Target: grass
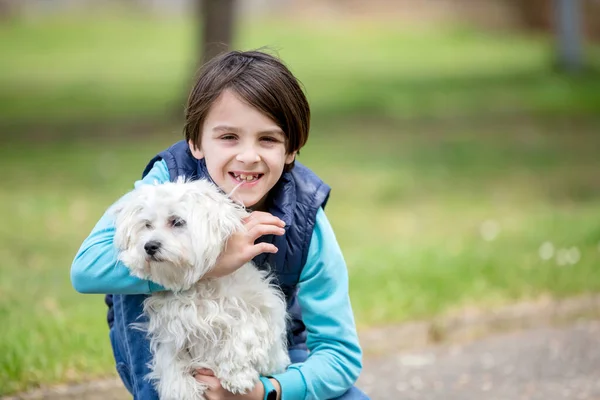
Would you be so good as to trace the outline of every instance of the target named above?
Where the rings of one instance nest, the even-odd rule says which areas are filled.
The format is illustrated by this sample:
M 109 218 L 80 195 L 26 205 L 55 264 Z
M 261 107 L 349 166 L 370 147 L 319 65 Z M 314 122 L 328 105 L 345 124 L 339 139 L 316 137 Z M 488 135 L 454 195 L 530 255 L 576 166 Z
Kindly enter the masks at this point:
M 308 29 L 306 23 L 263 21 L 240 26 L 238 48 L 255 48 L 268 45 L 278 51 L 305 85 L 316 117 L 326 119 L 358 114 L 388 118 L 471 117 L 482 113 L 498 115 L 517 113 L 594 115 L 598 108 L 600 80 L 587 75 L 568 78 L 551 70 L 552 43 L 548 38 L 507 34 L 492 35 L 458 28 L 412 31 L 395 24 L 359 22 L 315 23 Z M 0 26 L 0 51 L 3 55 L 0 74 L 0 125 L 9 137 L 21 136 L 26 129 L 86 129 L 123 122 L 153 124 L 163 121 L 166 115 L 180 115 L 190 78 L 195 69 L 194 28 L 188 21 L 179 19 L 152 19 L 133 16 L 127 18 L 57 19 L 29 22 L 17 21 Z M 590 65 L 600 59 L 600 53 L 595 47 L 587 51 Z
M 546 295 L 561 297 L 600 290 L 596 263 L 599 251 L 600 186 L 597 181 L 600 119 L 596 118 L 600 80 L 592 74 L 568 79 L 546 69 L 549 44 L 542 38 L 486 35 L 457 29 L 412 32 L 385 25 L 371 26 L 366 36 L 350 24 L 314 25 L 308 32 L 297 22 L 244 25 L 241 45 L 252 48 L 268 43 L 281 47 L 280 54 L 303 80 L 316 112 L 310 141 L 300 157 L 335 189 L 327 210 L 348 263 L 353 307 L 360 327 L 424 318 L 475 306 L 485 308 Z M 0 188 L 0 321 L 0 395 L 46 384 L 110 375 L 113 367 L 101 296 L 77 295 L 69 284 L 69 267 L 77 248 L 108 205 L 129 188 L 151 156 L 178 138 L 179 127 L 162 122 L 180 97 L 188 69 L 191 27 L 179 20 L 99 19 L 92 21 L 48 21 L 0 26 L 0 49 L 4 56 L 0 71 L 0 114 L 5 143 L 0 147 L 0 160 L 4 171 Z M 147 129 L 142 141 L 137 137 L 114 138 L 132 121 L 142 121 Z M 540 258 L 540 247 L 550 241 L 556 252 L 547 260 Z M 62 129 L 73 131 L 68 141 L 61 136 Z M 50 138 L 44 135 L 53 128 L 59 134 Z M 170 127 L 161 132 L 154 124 Z

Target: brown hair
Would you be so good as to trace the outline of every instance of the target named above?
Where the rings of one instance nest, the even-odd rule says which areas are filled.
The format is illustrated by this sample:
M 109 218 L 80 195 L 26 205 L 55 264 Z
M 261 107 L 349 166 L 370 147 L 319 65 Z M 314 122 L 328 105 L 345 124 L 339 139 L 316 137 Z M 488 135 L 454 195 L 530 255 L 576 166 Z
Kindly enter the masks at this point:
M 241 99 L 274 121 L 284 132 L 286 139 L 286 152 L 290 154 L 304 146 L 308 138 L 310 123 L 310 107 L 299 82 L 285 65 L 277 58 L 261 51 L 232 51 L 213 58 L 204 65 L 189 95 L 185 115 L 185 138 L 199 148 L 204 121 L 213 103 L 225 89 L 233 90 Z M 285 168 L 291 169 L 293 163 Z

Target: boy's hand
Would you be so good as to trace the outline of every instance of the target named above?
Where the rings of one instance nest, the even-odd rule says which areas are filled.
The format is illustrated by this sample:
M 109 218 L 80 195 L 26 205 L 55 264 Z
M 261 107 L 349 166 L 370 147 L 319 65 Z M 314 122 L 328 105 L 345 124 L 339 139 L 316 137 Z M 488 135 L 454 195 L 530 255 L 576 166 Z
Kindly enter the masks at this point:
M 255 241 L 262 236 L 270 234 L 281 236 L 285 233 L 284 227 L 286 223 L 269 213 L 256 211 L 250 214 L 244 221 L 245 227 L 245 231 L 234 233 L 229 239 L 214 268 L 204 276 L 213 278 L 227 275 L 235 271 L 258 255 L 264 253 L 275 253 L 279 250 L 273 244 L 265 243 L 261 243 L 255 244 Z
M 204 394 L 205 398 L 208 400 L 263 400 L 265 393 L 263 383 L 258 382 L 255 386 L 249 393 L 236 395 L 228 391 L 221 386 L 220 381 L 216 378 L 211 370 L 205 369 L 199 369 L 195 371 L 194 377 L 197 381 L 205 384 L 208 388 Z M 272 379 L 276 388 L 279 388 L 279 383 Z

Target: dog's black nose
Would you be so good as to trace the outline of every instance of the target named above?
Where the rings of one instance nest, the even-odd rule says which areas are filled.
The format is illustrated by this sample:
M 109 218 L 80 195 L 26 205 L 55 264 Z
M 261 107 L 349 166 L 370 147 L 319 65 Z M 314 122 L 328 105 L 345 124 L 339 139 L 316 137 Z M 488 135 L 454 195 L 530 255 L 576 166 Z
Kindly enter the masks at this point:
M 148 255 L 152 256 L 160 249 L 161 245 L 161 243 L 157 241 L 148 241 L 144 246 L 144 248 L 145 250 Z

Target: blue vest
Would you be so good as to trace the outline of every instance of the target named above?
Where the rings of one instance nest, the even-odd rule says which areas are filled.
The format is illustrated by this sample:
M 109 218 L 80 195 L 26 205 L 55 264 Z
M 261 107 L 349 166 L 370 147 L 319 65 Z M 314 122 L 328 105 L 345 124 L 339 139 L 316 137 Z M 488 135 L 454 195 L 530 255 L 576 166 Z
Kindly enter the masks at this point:
M 291 322 L 288 328 L 288 344 L 290 348 L 305 348 L 306 336 L 306 329 L 302 321 L 301 311 L 296 298 L 298 282 L 307 258 L 318 209 L 325 206 L 331 189 L 308 168 L 297 162 L 290 172 L 285 172 L 270 193 L 268 201 L 268 211 L 286 223 L 284 236 L 266 235 L 258 240 L 274 244 L 279 249 L 276 254 L 263 253 L 252 260 L 258 268 L 269 268 L 276 276 L 278 285 L 285 295 Z M 212 180 L 207 170 L 203 159 L 199 160 L 193 157 L 187 143 L 181 140 L 151 159 L 142 175 L 147 175 L 157 161 L 164 160 L 168 168 L 171 182 L 182 176 L 192 180 L 201 179 Z M 112 299 L 107 297 L 107 304 L 112 305 Z

